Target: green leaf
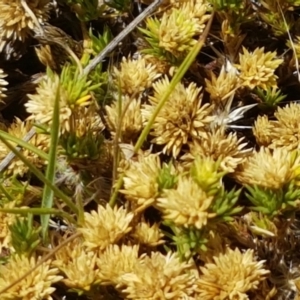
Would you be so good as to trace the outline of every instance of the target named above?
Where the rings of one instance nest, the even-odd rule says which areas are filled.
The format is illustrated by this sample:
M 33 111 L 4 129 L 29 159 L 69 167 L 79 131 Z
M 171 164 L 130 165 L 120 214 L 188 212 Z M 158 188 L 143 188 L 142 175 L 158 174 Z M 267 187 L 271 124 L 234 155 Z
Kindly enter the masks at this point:
M 242 8 L 243 6 L 244 1 L 242 0 L 209 0 L 209 1 L 214 7 L 217 11 L 226 10 L 230 9 L 231 10 L 238 10 Z
M 2 192 L 7 199 L 12 202 L 13 200 L 14 202 L 14 199 L 6 189 L 3 185 L 2 181 L 1 183 L 0 181 L 0 192 Z
M 252 186 L 246 186 L 248 193 L 246 193 L 246 197 L 251 201 L 251 203 L 255 205 L 254 207 L 251 207 L 253 210 L 261 212 L 268 215 L 272 217 L 280 213 L 282 206 L 284 198 L 284 194 L 282 190 L 274 190 L 254 185 L 256 186 L 250 187 Z
M 96 55 L 102 51 L 109 43 L 112 39 L 113 37 L 111 32 L 108 26 L 104 26 L 103 34 L 102 35 L 98 34 L 98 36 L 95 36 L 93 33 L 91 27 L 89 31 L 89 36 L 91 40 L 92 44 L 91 47 L 95 55 Z
M 39 234 L 41 229 L 40 227 L 36 228 L 33 227 L 33 215 L 28 214 L 27 218 L 16 218 L 15 222 L 11 225 L 9 227 L 11 234 L 11 242 L 14 249 L 18 255 L 24 254 L 28 256 L 34 251 L 40 242 Z
M 78 210 L 76 206 L 71 200 L 71 199 L 67 196 L 48 180 L 31 162 L 19 151 L 7 141 L 0 135 L 0 139 L 15 155 L 17 157 L 25 164 L 34 175 L 46 185 L 49 185 L 53 190 L 55 195 L 60 198 L 63 202 L 65 202 L 68 207 L 75 213 L 77 214 Z
M 176 177 L 175 169 L 171 162 L 168 164 L 164 163 L 162 167 L 159 172 L 158 176 L 156 180 L 158 184 L 159 191 L 163 191 L 165 189 L 172 189 L 175 185 L 177 182 L 177 175 Z
M 287 95 L 283 95 L 281 94 L 281 90 L 276 87 L 268 87 L 267 90 L 264 90 L 258 87 L 257 87 L 255 91 L 257 95 L 260 99 L 263 102 L 259 104 L 259 107 L 262 109 L 270 109 L 275 107 L 282 101 L 287 97 Z
M 241 190 L 237 190 L 233 189 L 229 192 L 224 189 L 224 187 L 222 187 L 219 191 L 215 198 L 212 208 L 212 211 L 216 213 L 218 217 L 224 220 L 224 221 L 228 221 L 232 220 L 230 216 L 238 213 L 244 208 L 239 206 L 235 206 L 239 198 L 239 197 Z
M 51 144 L 49 154 L 49 159 L 46 172 L 46 179 L 54 186 L 55 176 L 56 163 L 57 157 L 57 152 L 59 136 L 59 129 L 60 125 L 59 116 L 59 105 L 60 95 L 59 93 L 60 89 L 58 88 L 56 92 L 56 96 L 55 101 L 53 112 L 53 118 L 51 134 Z M 44 186 L 42 202 L 41 208 L 52 208 L 53 205 L 54 193 L 53 189 L 48 185 Z M 48 236 L 48 230 L 50 215 L 41 215 L 41 221 L 42 233 L 43 241 L 45 242 Z
M 206 244 L 208 242 L 206 229 L 199 229 L 192 227 L 187 228 L 176 226 L 171 222 L 164 222 L 164 224 L 170 228 L 174 232 L 172 234 L 165 232 L 165 235 L 172 239 L 177 248 L 177 251 L 182 261 L 188 261 L 193 255 L 198 254 L 200 250 L 207 251 Z
M 104 0 L 105 4 L 113 8 L 114 8 L 119 11 L 124 12 L 129 11 L 131 6 L 131 0 Z
M 67 4 L 69 4 L 76 13 L 77 16 L 80 21 L 85 21 L 85 22 L 97 19 L 101 12 L 101 8 L 105 5 L 101 5 L 99 8 L 98 5 L 99 1 L 97 0 L 67 0 Z
M 39 149 L 33 145 L 18 138 L 12 135 L 1 130 L 0 131 L 0 136 L 5 139 L 12 142 L 17 144 L 19 146 L 33 152 L 34 153 L 39 156 L 39 157 L 48 161 L 49 157 L 48 154 L 43 151 Z

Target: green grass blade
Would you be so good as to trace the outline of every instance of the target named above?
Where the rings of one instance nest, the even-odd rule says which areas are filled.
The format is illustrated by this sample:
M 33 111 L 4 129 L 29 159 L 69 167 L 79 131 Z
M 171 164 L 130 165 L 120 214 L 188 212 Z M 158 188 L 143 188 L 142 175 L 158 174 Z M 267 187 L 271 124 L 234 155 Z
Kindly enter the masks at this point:
M 49 153 L 49 159 L 46 172 L 46 179 L 54 186 L 55 178 L 55 173 L 57 156 L 57 152 L 59 136 L 59 129 L 60 125 L 59 116 L 59 98 L 60 100 L 59 87 L 56 92 L 55 104 L 54 104 L 52 124 L 51 133 L 51 141 Z M 45 185 L 43 191 L 43 195 L 41 208 L 52 208 L 53 204 L 54 196 L 54 191 L 49 185 Z M 48 230 L 50 215 L 46 214 L 47 215 L 41 215 L 41 219 L 42 235 L 43 241 L 45 242 L 48 236 Z
M 13 135 L 10 134 L 1 130 L 0 131 L 0 136 L 4 138 L 9 141 L 16 143 L 19 146 L 33 152 L 41 158 L 46 160 L 47 162 L 49 158 L 48 154 L 34 146 L 35 145 L 30 144 L 27 142 L 23 141 L 23 140 L 13 136 Z
M 11 196 L 3 185 L 3 182 L 0 182 L 0 190 L 8 200 L 12 202 L 13 200 L 14 202 L 14 198 Z
M 38 179 L 42 181 L 45 185 L 49 185 L 53 190 L 55 195 L 63 201 L 73 212 L 77 214 L 78 210 L 76 206 L 71 199 L 60 190 L 47 179 L 30 161 L 19 151 L 12 145 L 7 141 L 0 135 L 0 139 L 7 147 L 9 149 L 14 153 L 16 157 L 20 159 Z

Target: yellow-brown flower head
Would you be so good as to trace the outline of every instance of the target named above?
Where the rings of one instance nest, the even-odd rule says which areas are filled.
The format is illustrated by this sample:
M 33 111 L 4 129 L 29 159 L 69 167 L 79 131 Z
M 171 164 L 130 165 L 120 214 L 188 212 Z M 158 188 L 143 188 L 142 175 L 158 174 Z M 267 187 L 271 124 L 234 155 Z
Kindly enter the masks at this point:
M 6 46 L 10 45 L 17 41 L 24 42 L 26 38 L 30 35 L 30 31 L 34 29 L 39 28 L 43 22 L 47 20 L 49 16 L 50 4 L 50 0 L 26 0 L 24 5 L 21 0 L 16 0 L 12 1 L 8 0 L 2 0 L 0 4 L 0 41 L 0 52 L 2 52 Z M 7 48 L 4 52 L 8 52 Z
M 75 119 L 74 117 L 75 128 L 77 136 L 81 137 L 86 135 L 86 134 L 90 132 L 97 133 L 101 132 L 104 130 L 104 126 L 100 117 L 95 107 L 91 106 L 89 107 L 81 107 L 77 109 Z
M 264 261 L 257 262 L 255 259 L 253 250 L 248 250 L 244 253 L 241 253 L 239 249 L 232 250 L 228 248 L 225 253 L 214 257 L 214 262 L 205 264 L 204 267 L 200 267 L 203 274 L 198 281 L 198 299 L 206 300 L 219 299 L 229 299 L 244 300 L 249 299 L 246 293 L 250 291 L 258 288 L 259 283 L 263 281 L 269 272 L 268 270 L 263 269 L 263 265 Z
M 273 142 L 274 146 L 281 146 L 287 147 L 290 149 L 299 149 L 299 135 L 300 131 L 299 127 L 300 107 L 300 103 L 291 103 L 282 108 L 280 106 L 274 114 L 278 121 L 274 129 L 274 134 L 276 137 Z
M 139 248 L 137 245 L 131 246 L 121 245 L 123 246 L 113 245 L 109 245 L 99 256 L 97 263 L 100 271 L 99 276 L 102 283 L 107 284 L 112 284 L 118 286 L 122 285 L 121 277 L 125 274 L 133 272 L 136 266 L 139 262 L 138 254 Z
M 162 74 L 169 74 L 169 69 L 170 71 L 171 65 L 166 60 L 162 60 L 162 59 L 152 54 L 146 54 L 143 56 L 146 61 L 147 64 L 150 64 L 155 65 L 157 73 Z M 142 46 L 139 47 L 142 49 Z
M 231 132 L 227 135 L 223 126 L 208 133 L 206 137 L 201 140 L 194 140 L 194 142 L 190 144 L 190 151 L 180 158 L 188 165 L 198 156 L 203 157 L 203 158 L 208 157 L 216 161 L 220 161 L 220 168 L 224 171 L 230 173 L 234 172 L 238 165 L 242 163 L 248 155 L 251 149 L 245 149 L 247 143 L 243 143 L 243 138 L 238 138 L 236 133 Z
M 8 129 L 8 133 L 17 138 L 22 139 L 29 132 L 33 125 L 31 121 L 26 121 L 22 122 L 20 119 L 16 118 L 15 120 Z M 8 166 L 6 170 L 7 174 L 11 174 L 23 176 L 24 174 L 28 172 L 28 168 L 24 162 L 15 157 Z M 48 152 L 49 148 L 50 142 L 49 136 L 44 134 L 40 134 L 36 133 L 30 140 L 28 143 L 38 148 L 43 151 Z M 42 159 L 38 155 L 27 149 L 22 149 L 22 154 L 32 163 L 39 168 L 45 165 L 47 163 Z M 6 146 L 6 145 L 0 142 L 0 160 L 3 160 L 10 151 Z M 17 146 L 13 143 L 10 143 L 14 146 Z
M 154 80 L 161 76 L 156 72 L 156 68 L 153 64 L 148 64 L 143 57 L 139 56 L 136 60 L 128 58 L 123 57 L 122 61 L 120 65 L 120 69 L 115 67 L 112 74 L 114 79 L 114 83 L 116 88 L 120 89 L 121 94 L 130 96 L 137 97 L 145 90 L 151 87 Z
M 123 179 L 124 185 L 123 190 L 120 191 L 125 195 L 126 199 L 132 202 L 137 211 L 143 211 L 148 207 L 154 204 L 158 195 L 159 189 L 157 180 L 161 167 L 160 160 L 158 156 L 154 154 L 151 154 L 147 156 L 140 155 L 137 161 L 131 161 L 128 169 L 125 170 Z
M 240 70 L 240 81 L 242 85 L 253 89 L 256 87 L 261 87 L 262 89 L 266 89 L 269 87 L 276 87 L 277 85 L 276 81 L 277 77 L 274 73 L 277 68 L 283 61 L 282 59 L 275 59 L 277 53 L 273 52 L 264 52 L 264 48 L 255 48 L 254 52 L 250 52 L 245 48 L 243 48 L 243 54 L 239 54 L 239 63 L 236 67 Z
M 47 69 L 47 74 L 40 79 L 35 94 L 28 94 L 29 99 L 25 106 L 27 110 L 31 115 L 28 119 L 33 120 L 38 123 L 51 126 L 53 117 L 53 112 L 57 95 L 59 98 L 59 117 L 61 132 L 70 131 L 71 116 L 76 115 L 77 111 L 84 107 L 91 105 L 91 98 L 90 91 L 91 81 L 88 81 L 86 77 L 80 75 L 80 72 L 70 65 L 65 65 L 60 75 L 60 76 L 54 73 L 49 69 Z
M 131 141 L 135 141 L 143 126 L 142 120 L 141 109 L 141 101 L 140 97 L 136 99 L 132 99 L 131 97 L 127 96 L 123 96 L 120 104 L 122 107 L 120 110 L 118 101 L 113 102 L 110 106 L 106 106 L 106 110 L 107 114 L 106 119 L 110 130 L 113 136 L 117 131 L 119 125 L 121 127 L 120 134 L 121 142 L 130 143 Z
M 158 31 L 159 47 L 167 51 L 177 58 L 181 58 L 185 54 L 196 44 L 197 40 L 195 37 L 201 34 L 205 28 L 205 24 L 210 17 L 207 13 L 207 5 L 201 1 L 190 1 L 185 3 L 184 3 L 178 9 L 173 7 L 171 10 L 165 12 L 162 17 Z M 151 25 L 147 27 L 151 29 Z M 148 25 L 151 22 L 150 19 Z
M 9 228 L 14 222 L 16 218 L 16 216 L 17 215 L 8 213 L 0 212 L 0 254 L 5 249 L 11 248 L 10 241 L 11 243 L 11 232 Z M 9 202 L 2 207 L 5 208 L 14 208 L 15 206 L 15 202 Z
M 5 300 L 14 299 L 30 300 L 47 299 L 52 300 L 51 294 L 56 290 L 52 285 L 61 280 L 63 276 L 58 276 L 59 269 L 50 267 L 51 261 L 44 262 L 43 264 L 36 269 L 32 269 L 37 265 L 41 258 L 36 259 L 35 257 L 28 258 L 24 256 L 12 255 L 7 264 L 0 265 L 0 291 L 16 281 L 18 282 L 8 290 L 1 294 L 1 299 Z M 19 281 L 19 277 L 31 270 L 33 270 L 23 279 Z
M 267 116 L 259 116 L 257 120 L 253 129 L 254 134 L 258 143 L 265 146 L 272 148 L 280 147 L 284 147 L 290 150 L 300 149 L 300 129 L 299 125 L 300 111 L 300 104 L 296 103 L 290 103 L 282 108 L 280 106 L 274 114 L 277 120 L 269 120 Z
M 90 213 L 84 213 L 85 219 L 84 225 L 77 230 L 82 233 L 84 238 L 84 244 L 88 249 L 93 250 L 104 250 L 108 245 L 116 243 L 127 233 L 131 230 L 130 224 L 133 218 L 133 213 L 128 213 L 125 208 L 119 207 L 121 208 L 116 207 L 112 208 L 107 203 L 106 207 L 99 205 L 98 207 L 98 211 L 93 211 Z
M 224 66 L 222 66 L 220 73 L 217 78 L 217 76 L 212 72 L 211 73 L 211 80 L 205 79 L 206 86 L 206 90 L 210 95 L 210 99 L 212 103 L 218 104 L 222 103 L 225 100 L 238 88 L 238 77 L 236 73 L 237 72 L 230 72 L 226 71 Z
M 208 219 L 215 217 L 216 213 L 211 213 L 209 209 L 213 201 L 213 196 L 208 196 L 190 176 L 179 176 L 178 179 L 177 187 L 173 189 L 166 189 L 161 197 L 157 201 L 157 207 L 161 210 L 164 215 L 164 219 L 171 220 L 177 225 L 186 227 L 193 226 L 200 229 L 207 224 Z
M 53 117 L 53 111 L 56 98 L 56 92 L 60 89 L 60 103 L 59 101 L 60 109 L 59 118 L 61 127 L 70 130 L 69 125 L 69 119 L 72 114 L 72 111 L 67 102 L 67 98 L 64 93 L 60 88 L 59 78 L 56 74 L 51 78 L 50 76 L 46 76 L 40 81 L 35 94 L 28 94 L 29 101 L 25 105 L 27 112 L 31 114 L 29 119 L 42 124 L 51 124 Z
M 121 290 L 126 294 L 127 299 L 141 300 L 166 299 L 174 300 L 183 299 L 193 299 L 188 297 L 193 294 L 195 286 L 195 275 L 191 271 L 191 265 L 185 262 L 180 262 L 180 260 L 176 253 L 170 252 L 165 256 L 158 252 L 152 252 L 151 257 L 147 256 L 144 256 L 140 263 L 136 265 L 134 272 L 125 274 L 121 278 L 122 284 L 126 287 Z
M 64 279 L 61 281 L 68 287 L 75 290 L 85 291 L 89 291 L 93 285 L 99 283 L 99 270 L 96 263 L 97 261 L 97 253 L 88 250 L 84 247 L 82 243 L 77 242 L 69 245 L 60 250 L 56 255 L 57 259 L 53 261 L 53 265 L 58 267 L 64 274 Z
M 55 259 L 52 261 L 52 265 L 59 268 L 67 264 L 70 259 L 72 255 L 72 253 L 78 255 L 76 254 L 80 253 L 83 242 L 82 236 L 81 238 L 76 238 L 72 240 L 69 242 L 67 247 L 64 247 L 59 250 L 60 251 L 55 252 Z M 64 242 L 67 237 L 68 236 L 62 236 L 60 239 L 61 244 L 63 242 Z M 76 249 L 78 250 L 73 250 Z
M 159 224 L 156 223 L 151 226 L 147 223 L 145 222 L 141 222 L 136 226 L 135 227 L 134 231 L 132 234 L 133 237 L 137 243 L 153 247 L 163 243 L 165 242 L 162 239 L 164 235 L 160 232 L 159 228 Z
M 39 45 L 35 47 L 35 52 L 39 60 L 44 66 L 48 67 L 52 70 L 59 70 L 61 66 L 60 64 L 62 60 L 58 60 L 57 57 L 62 57 L 63 54 L 62 51 L 58 51 L 55 49 L 61 49 L 57 47 L 52 47 L 48 44 L 45 45 Z M 64 62 L 67 61 L 68 55 L 69 54 L 65 54 L 66 58 L 65 58 Z
M 181 150 L 182 146 L 188 144 L 195 139 L 206 137 L 206 132 L 209 124 L 213 121 L 214 117 L 210 115 L 213 107 L 208 104 L 201 105 L 202 97 L 200 94 L 201 88 L 197 88 L 193 82 L 186 89 L 180 82 L 171 94 L 168 100 L 160 111 L 153 124 L 151 133 L 154 137 L 153 142 L 159 145 L 164 145 L 163 152 L 170 155 L 172 153 L 173 157 L 177 157 Z M 142 109 L 142 113 L 145 125 L 151 117 L 159 101 L 170 84 L 168 78 L 163 79 L 154 84 L 155 93 L 153 97 L 150 97 L 150 105 L 144 105 Z
M 256 185 L 273 189 L 281 189 L 284 185 L 289 183 L 299 175 L 300 156 L 284 148 L 277 148 L 273 150 L 262 147 L 258 152 L 254 151 L 240 167 L 240 171 L 235 174 L 237 180 L 243 184 Z
M 268 147 L 273 142 L 274 136 L 274 129 L 277 124 L 276 123 L 278 122 L 274 121 L 270 121 L 266 115 L 262 115 L 264 116 L 258 116 L 257 120 L 256 120 L 252 129 L 257 142 L 260 146 Z

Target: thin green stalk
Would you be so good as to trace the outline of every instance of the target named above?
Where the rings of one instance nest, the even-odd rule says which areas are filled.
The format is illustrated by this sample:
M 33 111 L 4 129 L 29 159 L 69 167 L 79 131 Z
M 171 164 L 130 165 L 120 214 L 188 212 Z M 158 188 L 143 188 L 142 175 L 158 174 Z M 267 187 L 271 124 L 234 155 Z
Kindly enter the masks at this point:
M 82 225 L 84 222 L 84 207 L 82 197 L 82 193 L 78 192 L 75 192 L 75 199 L 78 209 L 78 224 Z
M 194 61 L 196 57 L 202 48 L 210 29 L 213 20 L 214 12 L 213 12 L 205 29 L 198 41 L 189 53 L 185 59 L 180 66 L 177 72 L 172 79 L 168 88 L 163 95 L 155 110 L 151 116 L 147 124 L 143 130 L 134 148 L 134 153 L 137 153 L 143 144 L 149 133 L 151 129 L 155 119 L 163 107 L 176 86 L 181 80 Z M 113 207 L 115 204 L 119 190 L 123 184 L 123 180 L 124 174 L 121 174 L 117 182 L 113 193 L 110 199 L 109 204 Z
M 130 101 L 127 102 L 123 108 L 122 104 L 121 97 L 121 92 L 119 89 L 118 106 L 118 122 L 114 139 L 114 152 L 113 167 L 113 171 L 112 182 L 115 182 L 117 175 L 118 164 L 120 160 L 119 140 L 121 140 L 121 132 L 122 120 L 123 120 L 128 109 L 130 104 Z M 114 191 L 114 187 L 113 186 L 112 191 L 113 192 Z
M 76 214 L 78 214 L 78 210 L 76 206 L 68 196 L 66 195 L 61 191 L 46 178 L 29 160 L 19 151 L 7 141 L 0 135 L 0 140 L 6 145 L 8 149 L 14 153 L 16 157 L 18 157 L 29 169 L 34 175 L 46 185 L 48 185 L 52 188 L 55 195 L 59 198 Z
M 60 114 L 59 107 L 60 94 L 59 93 L 59 87 L 56 92 L 54 107 L 53 112 L 53 116 L 51 134 L 51 140 L 49 154 L 49 159 L 47 167 L 45 179 L 46 178 L 53 186 L 55 181 L 55 176 L 57 156 L 57 152 L 59 137 L 59 129 L 60 125 L 59 114 Z M 49 185 L 45 185 L 43 191 L 43 196 L 42 201 L 41 208 L 52 208 L 54 199 L 54 191 Z M 44 243 L 48 237 L 48 229 L 50 217 L 49 213 L 46 215 L 41 215 L 42 236 Z
M 10 194 L 9 194 L 1 182 L 0 185 L 0 189 L 1 191 L 6 197 L 9 201 L 14 201 L 14 200 Z
M 115 182 L 117 174 L 118 165 L 120 156 L 119 146 L 119 142 L 121 139 L 121 134 L 122 114 L 123 109 L 122 101 L 120 85 L 120 81 L 119 80 L 118 91 L 118 98 L 117 102 L 118 114 L 118 120 L 116 129 L 116 133 L 114 139 L 114 144 L 113 153 L 114 151 L 113 160 L 113 167 L 112 182 Z M 128 103 L 130 103 L 129 100 Z
M 29 214 L 38 215 L 56 215 L 62 217 L 67 220 L 72 224 L 77 224 L 76 220 L 69 214 L 61 210 L 52 208 L 0 208 L 0 212 L 15 214 L 25 215 Z

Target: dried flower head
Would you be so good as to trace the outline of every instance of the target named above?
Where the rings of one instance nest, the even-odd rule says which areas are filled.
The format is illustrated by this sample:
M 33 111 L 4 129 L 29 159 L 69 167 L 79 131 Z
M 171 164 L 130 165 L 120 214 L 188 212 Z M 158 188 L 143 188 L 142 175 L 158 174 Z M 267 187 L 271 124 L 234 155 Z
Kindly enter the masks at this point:
M 162 74 L 168 74 L 171 67 L 171 65 L 165 60 L 160 59 L 162 58 L 155 56 L 157 55 L 148 54 L 146 54 L 143 56 L 146 61 L 147 64 L 155 65 L 157 73 Z
M 84 238 L 84 244 L 88 249 L 93 250 L 104 250 L 108 245 L 113 244 L 117 242 L 127 233 L 131 230 L 130 224 L 133 218 L 133 213 L 129 213 L 122 207 L 118 208 L 118 207 L 111 208 L 111 206 L 107 204 L 105 208 L 104 206 L 98 205 L 98 211 L 93 211 L 90 213 L 85 213 L 85 222 L 81 228 L 78 228 L 78 231 L 82 233 Z
M 38 45 L 35 49 L 37 56 L 41 63 L 52 70 L 59 70 L 61 66 L 60 65 L 61 61 L 60 59 L 58 62 L 57 57 L 61 57 L 63 54 L 62 51 L 58 51 L 57 52 L 56 47 L 52 47 L 49 45 Z M 63 56 L 65 56 L 64 61 L 66 61 L 68 56 L 66 55 Z
M 300 104 L 296 103 L 290 103 L 282 108 L 280 106 L 274 114 L 277 120 L 269 120 L 267 116 L 259 116 L 255 123 L 253 130 L 255 136 L 259 144 L 273 148 L 280 147 L 284 147 L 290 150 L 300 149 L 300 143 L 299 136 L 300 132 L 299 126 L 300 108 Z
M 14 55 L 10 48 L 12 46 L 14 47 L 15 42 L 24 42 L 27 37 L 29 36 L 31 31 L 36 28 L 40 28 L 42 23 L 47 20 L 49 16 L 50 4 L 50 0 L 29 0 L 25 1 L 19 0 L 12 1 L 8 0 L 2 0 L 0 4 L 0 26 L 1 30 L 0 37 L 0 52 L 4 51 L 8 58 L 10 58 L 10 54 Z
M 159 228 L 159 224 L 155 223 L 151 226 L 147 223 L 145 222 L 141 222 L 136 225 L 133 233 L 132 234 L 133 238 L 135 239 L 137 243 L 153 247 L 163 243 L 165 242 L 161 239 L 165 236 L 160 232 Z
M 260 300 L 269 300 L 278 298 L 279 294 L 279 292 L 276 286 L 273 284 L 265 280 L 263 281 L 262 281 L 258 288 L 255 291 L 255 299 Z M 292 290 L 289 286 L 289 290 L 288 293 L 292 293 L 286 296 L 286 298 L 293 294 L 294 292 L 292 287 Z M 280 293 L 281 295 L 284 293 Z
M 291 152 L 284 148 L 277 148 L 273 150 L 266 148 L 262 147 L 258 152 L 254 151 L 252 155 L 248 157 L 246 161 L 240 166 L 240 169 L 235 175 L 238 181 L 245 185 L 257 185 L 268 188 L 275 189 L 279 189 L 290 182 L 297 177 L 298 170 L 300 162 L 300 155 L 295 156 L 295 153 Z
M 123 142 L 128 143 L 135 140 L 140 132 L 143 126 L 142 122 L 141 107 L 141 98 L 133 99 L 128 96 L 123 96 L 121 103 L 122 107 L 120 110 L 118 101 L 113 102 L 110 106 L 106 106 L 106 110 L 107 114 L 106 119 L 110 130 L 113 136 L 118 130 L 118 126 L 122 127 L 120 128 L 120 137 Z
M 130 58 L 123 57 L 122 61 L 120 65 L 120 69 L 115 67 L 112 74 L 114 81 L 115 86 L 119 88 L 122 95 L 127 95 L 135 97 L 140 95 L 142 92 L 148 88 L 150 88 L 154 80 L 161 76 L 156 71 L 156 67 L 151 64 L 147 64 L 146 60 L 140 56 L 135 60 Z
M 56 260 L 53 261 L 53 265 L 58 267 L 64 274 L 64 279 L 61 281 L 68 287 L 77 291 L 89 291 L 92 287 L 100 281 L 98 276 L 99 270 L 96 263 L 97 261 L 97 253 L 88 250 L 77 240 L 77 241 L 61 249 L 56 255 Z
M 250 52 L 245 48 L 243 48 L 243 54 L 240 54 L 239 57 L 240 63 L 236 67 L 241 71 L 239 76 L 242 85 L 249 87 L 250 89 L 254 89 L 256 87 L 261 87 L 262 89 L 266 89 L 269 87 L 276 87 L 277 85 L 276 81 L 277 77 L 274 73 L 277 68 L 283 61 L 282 59 L 275 59 L 277 53 L 273 52 L 269 52 L 265 53 L 263 48 L 255 48 L 254 52 Z
M 205 79 L 206 86 L 206 90 L 210 95 L 210 100 L 215 103 L 218 104 L 222 103 L 222 101 L 226 100 L 238 87 L 238 77 L 236 72 L 229 72 L 224 68 L 226 67 L 222 66 L 220 73 L 217 78 L 217 76 L 212 72 L 211 73 L 211 80 Z
M 97 113 L 96 107 L 92 106 L 88 107 L 79 107 L 76 112 L 75 118 L 74 119 L 76 134 L 79 138 L 80 137 L 87 135 L 90 131 L 94 134 L 101 132 L 104 130 L 104 126 L 98 112 Z
M 132 202 L 137 211 L 143 211 L 148 207 L 154 204 L 158 195 L 159 189 L 158 181 L 157 181 L 161 167 L 160 160 L 158 156 L 154 154 L 151 154 L 147 156 L 143 155 L 139 156 L 137 161 L 131 161 L 128 169 L 125 170 L 123 179 L 124 187 L 121 191 L 125 195 L 126 199 Z
M 252 149 L 245 149 L 247 143 L 243 143 L 243 138 L 238 139 L 236 132 L 231 132 L 227 135 L 224 126 L 208 133 L 206 137 L 201 140 L 194 140 L 194 142 L 190 144 L 190 151 L 181 157 L 182 160 L 189 165 L 190 163 L 194 161 L 195 157 L 199 156 L 204 158 L 207 157 L 211 158 L 215 161 L 220 161 L 220 168 L 224 171 L 230 173 L 234 172 L 238 165 L 242 163 L 245 159 L 251 150 Z
M 244 253 L 241 253 L 239 249 L 234 250 L 228 249 L 225 253 L 214 257 L 214 262 L 205 264 L 204 267 L 200 267 L 203 274 L 198 281 L 198 287 L 199 299 L 207 300 L 216 299 L 231 299 L 244 300 L 249 299 L 246 293 L 249 291 L 257 289 L 260 282 L 264 280 L 269 272 L 268 270 L 263 269 L 263 265 L 264 261 L 257 262 L 254 257 L 254 250 L 248 250 Z
M 208 196 L 191 177 L 183 176 L 179 176 L 178 179 L 177 187 L 173 189 L 165 189 L 161 197 L 157 199 L 157 207 L 161 210 L 164 215 L 164 219 L 171 220 L 177 225 L 180 225 L 186 227 L 193 226 L 200 229 L 207 224 L 208 219 L 215 217 L 216 213 L 211 213 L 209 209 L 213 201 L 213 196 Z
M 51 261 L 47 261 L 37 268 L 31 271 L 29 275 L 15 284 L 7 291 L 1 294 L 1 299 L 17 299 L 30 300 L 47 299 L 52 300 L 51 294 L 56 290 L 52 285 L 61 280 L 63 276 L 58 276 L 59 270 L 50 266 Z M 13 283 L 30 270 L 34 268 L 41 258 L 29 257 L 14 255 L 10 257 L 10 258 L 7 264 L 0 265 L 0 288 L 1 290 Z
M 206 137 L 206 131 L 208 126 L 214 117 L 210 115 L 213 107 L 208 104 L 201 105 L 202 95 L 199 95 L 201 88 L 197 88 L 193 82 L 186 89 L 180 82 L 172 92 L 168 100 L 160 111 L 152 126 L 151 134 L 154 136 L 153 142 L 160 145 L 165 145 L 162 152 L 168 154 L 172 153 L 173 157 L 177 157 L 181 150 L 182 146 L 188 144 L 195 139 Z M 167 77 L 166 77 L 154 84 L 155 93 L 153 97 L 150 97 L 150 105 L 143 105 L 142 112 L 145 124 L 150 119 L 155 109 L 157 104 L 170 84 Z
M 170 252 L 165 256 L 158 252 L 152 252 L 151 257 L 145 255 L 143 258 L 136 266 L 133 272 L 125 274 L 121 277 L 122 284 L 126 287 L 122 289 L 128 299 L 142 300 L 161 299 L 191 299 L 187 297 L 192 296 L 195 286 L 195 275 L 191 271 L 191 265 L 185 262 L 180 262 L 180 260 L 176 253 Z
M 103 284 L 111 284 L 115 285 L 120 286 L 122 282 L 120 277 L 128 273 L 132 273 L 139 262 L 138 254 L 139 248 L 137 245 L 131 246 L 124 245 L 120 246 L 116 245 L 109 245 L 99 256 L 97 263 L 100 271 L 99 276 Z
M 21 139 L 29 132 L 33 125 L 31 121 L 22 121 L 19 119 L 17 117 L 8 129 L 8 133 L 15 137 Z M 6 171 L 8 175 L 11 174 L 23 176 L 29 169 L 27 165 L 22 161 L 15 157 L 10 163 Z M 50 141 L 49 136 L 44 134 L 40 134 L 36 133 L 34 137 L 30 139 L 29 144 L 33 145 L 43 151 L 48 152 Z M 36 167 L 40 168 L 47 163 L 36 154 L 29 150 L 23 148 L 22 153 L 31 163 L 33 163 Z M 3 160 L 10 151 L 6 146 L 6 145 L 0 142 L 0 160 Z M 14 146 L 17 144 L 10 143 Z

